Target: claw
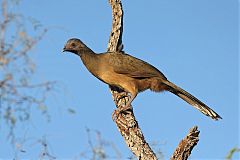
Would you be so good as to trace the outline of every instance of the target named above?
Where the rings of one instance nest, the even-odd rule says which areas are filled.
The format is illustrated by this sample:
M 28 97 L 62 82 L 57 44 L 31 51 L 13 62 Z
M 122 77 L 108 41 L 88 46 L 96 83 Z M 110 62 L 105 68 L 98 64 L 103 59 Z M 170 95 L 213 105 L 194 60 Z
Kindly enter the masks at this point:
M 132 109 L 131 105 L 126 104 L 125 106 L 121 106 L 114 110 L 114 112 L 112 114 L 112 120 L 114 121 L 118 118 L 120 114 L 125 112 L 131 109 L 132 111 Z
M 128 96 L 128 93 L 124 92 L 119 92 L 121 93 L 115 93 L 113 94 L 114 100 L 114 101 L 118 103 L 118 102 L 120 99 Z

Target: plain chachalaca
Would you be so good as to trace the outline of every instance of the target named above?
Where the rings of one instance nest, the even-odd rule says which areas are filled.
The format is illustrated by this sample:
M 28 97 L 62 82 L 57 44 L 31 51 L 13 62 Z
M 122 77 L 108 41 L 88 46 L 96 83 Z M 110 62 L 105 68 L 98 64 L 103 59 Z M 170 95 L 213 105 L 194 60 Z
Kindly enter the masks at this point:
M 204 114 L 210 117 L 215 120 L 221 119 L 221 117 L 214 111 L 202 102 L 195 97 L 166 79 L 163 73 L 162 73 L 156 68 L 148 63 L 127 54 L 123 52 L 109 52 L 98 54 L 94 52 L 89 48 L 79 39 L 74 38 L 67 41 L 66 45 L 64 47 L 63 51 L 71 52 L 79 56 L 88 70 L 97 78 L 105 83 L 122 89 L 128 93 L 130 93 L 131 97 L 124 108 L 127 109 L 131 106 L 131 103 L 137 95 L 138 93 L 149 89 L 156 92 L 169 91 L 174 94 L 181 98 L 188 103 L 200 111 Z

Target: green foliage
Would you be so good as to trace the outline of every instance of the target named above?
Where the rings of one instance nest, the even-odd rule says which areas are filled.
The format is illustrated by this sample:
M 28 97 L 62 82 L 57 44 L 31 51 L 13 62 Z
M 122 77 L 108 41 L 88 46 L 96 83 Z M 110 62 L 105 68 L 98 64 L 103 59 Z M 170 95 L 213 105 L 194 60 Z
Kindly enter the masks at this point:
M 233 155 L 237 153 L 238 152 L 240 152 L 240 148 L 234 147 L 236 148 L 232 148 L 229 152 L 226 157 L 226 160 L 232 160 Z

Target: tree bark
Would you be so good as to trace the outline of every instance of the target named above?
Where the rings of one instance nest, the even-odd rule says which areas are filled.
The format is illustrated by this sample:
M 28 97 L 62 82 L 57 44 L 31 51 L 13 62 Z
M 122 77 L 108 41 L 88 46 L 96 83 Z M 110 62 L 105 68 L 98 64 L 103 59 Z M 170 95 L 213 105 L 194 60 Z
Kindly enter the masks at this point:
M 113 116 L 117 111 L 119 115 L 115 117 L 115 122 L 117 126 L 119 131 L 123 137 L 126 143 L 129 148 L 138 159 L 145 160 L 153 160 L 157 159 L 157 157 L 148 144 L 145 140 L 141 130 L 136 120 L 132 109 L 126 112 L 119 112 L 119 110 L 121 106 L 126 104 L 126 102 L 130 99 L 127 96 L 123 98 L 117 96 L 118 94 L 116 93 L 125 92 L 116 88 L 110 87 L 113 97 L 113 98 L 118 109 L 114 111 Z M 112 29 L 108 45 L 108 52 L 121 52 L 123 48 L 122 40 L 123 22 L 123 14 L 122 5 L 120 0 L 109 0 L 110 5 L 111 3 L 113 20 L 112 23 Z
M 119 131 L 123 137 L 127 145 L 134 155 L 140 160 L 157 160 L 156 154 L 155 154 L 146 141 L 142 132 L 134 115 L 133 109 L 123 112 L 121 112 L 121 107 L 128 102 L 129 98 L 127 93 L 123 91 L 118 88 L 110 86 L 110 90 L 111 92 L 117 108 L 113 113 L 113 118 L 117 126 Z M 108 52 L 123 52 L 122 36 L 123 32 L 123 12 L 121 0 L 108 0 L 112 8 L 112 29 L 109 40 L 108 47 Z M 189 156 L 194 146 L 197 145 L 199 132 L 195 126 L 190 131 L 186 138 L 182 140 L 170 160 L 178 159 L 179 160 L 186 160 Z M 119 96 L 119 93 L 127 95 L 125 97 Z
M 171 158 L 171 160 L 187 160 L 190 155 L 192 150 L 197 144 L 199 140 L 199 135 L 200 131 L 198 131 L 198 127 L 196 126 L 194 126 L 194 127 L 190 129 L 188 135 L 183 139 L 182 139 L 174 152 Z

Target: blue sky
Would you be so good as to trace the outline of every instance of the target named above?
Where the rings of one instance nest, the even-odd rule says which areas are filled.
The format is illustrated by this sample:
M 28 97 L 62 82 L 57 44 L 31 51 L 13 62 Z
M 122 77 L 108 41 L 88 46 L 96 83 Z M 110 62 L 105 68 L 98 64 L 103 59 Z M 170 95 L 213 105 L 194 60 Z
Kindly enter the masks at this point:
M 172 94 L 166 92 L 159 94 L 147 91 L 138 95 L 133 104 L 135 115 L 148 142 L 156 141 L 164 145 L 160 145 L 166 160 L 170 157 L 176 146 L 192 126 L 197 125 L 200 131 L 200 141 L 192 153 L 192 159 L 223 159 L 231 148 L 239 146 L 239 99 L 238 34 L 238 2 L 233 0 L 155 0 L 149 1 L 123 0 L 124 14 L 124 32 L 123 37 L 124 49 L 127 53 L 151 63 L 165 74 L 168 79 L 191 93 L 207 104 L 224 118 L 219 121 L 213 121 Z M 100 131 L 104 139 L 111 141 L 118 147 L 124 157 L 128 157 L 130 153 L 111 118 L 111 114 L 115 108 L 107 85 L 104 84 L 95 78 L 87 71 L 78 57 L 72 54 L 62 54 L 61 51 L 65 43 L 69 38 L 76 37 L 81 39 L 93 50 L 100 53 L 106 51 L 109 34 L 111 30 L 111 9 L 107 0 L 90 0 L 86 1 L 80 0 L 49 0 L 22 0 L 17 9 L 27 17 L 32 17 L 40 21 L 49 31 L 44 38 L 33 51 L 33 57 L 37 65 L 37 71 L 33 81 L 50 80 L 57 80 L 60 88 L 54 95 L 49 97 L 48 105 L 51 116 L 51 122 L 47 123 L 44 118 L 37 112 L 33 111 L 31 122 L 23 125 L 17 131 L 20 136 L 26 134 L 30 137 L 35 138 L 46 136 L 51 147 L 51 151 L 57 158 L 72 158 L 82 151 L 86 150 L 87 144 L 87 138 L 86 127 Z M 35 159 L 39 150 L 35 145 L 27 144 L 25 148 L 31 148 L 25 153 L 21 154 L 21 158 L 28 158 Z M 0 139 L 6 148 L 0 150 L 0 158 L 11 158 L 12 151 L 2 134 Z M 67 113 L 67 107 L 76 110 L 76 114 L 72 115 Z

